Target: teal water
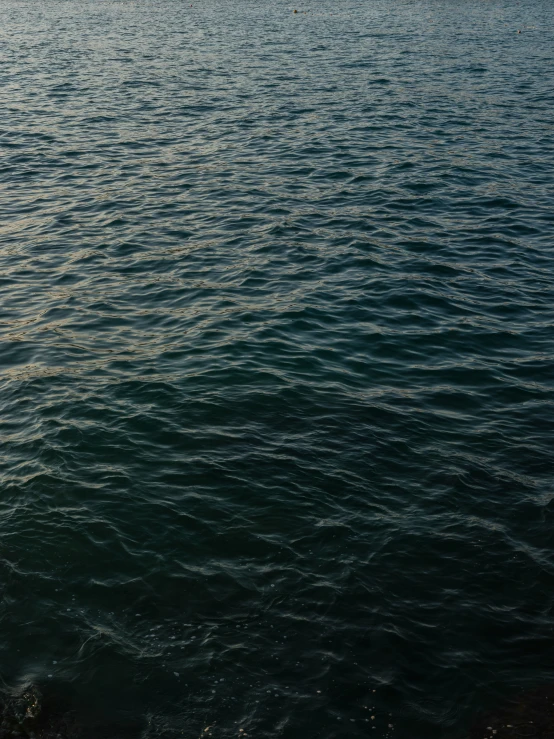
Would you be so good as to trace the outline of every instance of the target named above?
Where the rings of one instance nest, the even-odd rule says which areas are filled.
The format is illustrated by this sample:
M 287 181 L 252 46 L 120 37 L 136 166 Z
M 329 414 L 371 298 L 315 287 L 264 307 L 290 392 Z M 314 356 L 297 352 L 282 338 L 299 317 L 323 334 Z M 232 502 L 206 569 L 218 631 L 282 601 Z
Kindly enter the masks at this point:
M 0 677 L 11 690 L 33 683 L 47 696 L 64 696 L 93 737 L 284 737 L 292 739 L 465 737 L 474 715 L 517 689 L 554 681 L 554 475 L 554 251 L 554 7 L 549 0 L 347 0 L 295 6 L 266 0 L 136 0 L 3 0 L 0 9 L 0 437 Z

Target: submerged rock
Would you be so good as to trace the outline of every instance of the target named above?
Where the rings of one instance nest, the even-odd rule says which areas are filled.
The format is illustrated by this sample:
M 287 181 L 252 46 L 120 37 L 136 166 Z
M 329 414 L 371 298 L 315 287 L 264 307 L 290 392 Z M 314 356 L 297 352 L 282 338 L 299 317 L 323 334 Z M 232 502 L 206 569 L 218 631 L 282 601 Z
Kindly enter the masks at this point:
M 22 724 L 30 724 L 39 717 L 42 707 L 42 695 L 36 686 L 32 685 L 26 689 L 18 696 L 13 700 L 12 704 L 14 717 Z

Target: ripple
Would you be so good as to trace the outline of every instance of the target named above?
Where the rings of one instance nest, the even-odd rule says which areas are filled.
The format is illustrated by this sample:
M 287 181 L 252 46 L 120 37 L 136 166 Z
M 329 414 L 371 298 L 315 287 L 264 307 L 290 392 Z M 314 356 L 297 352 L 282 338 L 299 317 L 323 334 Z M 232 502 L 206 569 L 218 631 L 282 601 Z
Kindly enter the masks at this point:
M 544 0 L 419 4 L 403 1 L 291 9 L 269 4 L 161 3 L 90 2 L 35 4 L 6 0 L 0 9 L 4 75 L 0 214 L 1 466 L 2 673 L 12 706 L 39 683 L 46 704 L 63 696 L 91 736 L 178 736 L 433 737 L 464 734 L 474 715 L 520 687 L 551 682 L 552 578 L 552 168 L 552 37 L 549 5 Z

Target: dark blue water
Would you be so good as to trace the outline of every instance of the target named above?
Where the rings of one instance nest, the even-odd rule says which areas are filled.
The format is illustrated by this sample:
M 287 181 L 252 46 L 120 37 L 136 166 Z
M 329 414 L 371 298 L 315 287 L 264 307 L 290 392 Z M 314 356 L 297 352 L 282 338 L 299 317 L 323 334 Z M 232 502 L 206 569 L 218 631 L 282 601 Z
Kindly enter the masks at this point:
M 0 10 L 0 418 L 1 451 L 0 564 L 0 676 L 13 691 L 33 683 L 47 696 L 64 696 L 93 737 L 238 737 L 427 739 L 464 736 L 475 714 L 516 690 L 554 680 L 554 366 L 554 7 L 549 0 L 345 0 L 293 5 L 265 0 L 128 0 L 3 0 Z

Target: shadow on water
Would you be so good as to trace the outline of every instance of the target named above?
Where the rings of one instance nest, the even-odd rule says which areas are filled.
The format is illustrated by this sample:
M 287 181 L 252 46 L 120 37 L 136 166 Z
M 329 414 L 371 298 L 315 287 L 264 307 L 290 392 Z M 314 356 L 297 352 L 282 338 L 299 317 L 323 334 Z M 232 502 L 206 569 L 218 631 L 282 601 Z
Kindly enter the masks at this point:
M 532 737 L 538 739 L 554 739 L 554 685 L 543 685 L 517 695 L 503 705 L 478 717 L 471 729 L 469 739 L 517 739 L 525 737 Z
M 190 737 L 198 735 L 181 730 L 184 723 L 149 713 L 131 715 L 122 711 L 117 719 L 99 715 L 97 710 L 88 710 L 81 705 L 81 701 L 74 699 L 71 685 L 62 696 L 45 685 L 38 686 L 31 683 L 18 687 L 8 686 L 0 677 L 0 739 L 155 739 L 173 739 L 186 733 Z M 202 736 L 213 736 L 202 732 Z
M 19 737 L 33 739 L 66 739 L 81 736 L 82 732 L 70 707 L 66 701 L 54 696 L 46 695 L 35 685 L 30 684 L 18 689 L 11 689 L 3 683 L 0 690 L 0 709 L 1 713 L 0 730 L 0 738 Z
M 79 720 L 67 697 L 59 697 L 32 684 L 15 689 L 2 684 L 0 691 L 0 739 L 18 738 L 23 739 L 93 739 L 113 739 L 117 738 L 128 739 L 142 737 L 182 735 L 173 727 L 158 725 L 154 726 L 147 718 L 143 721 L 138 718 L 117 725 L 109 724 L 102 725 L 98 720 L 92 722 Z M 525 737 L 540 739 L 554 739 L 554 685 L 544 685 L 520 693 L 495 709 L 484 712 L 476 718 L 467 739 L 519 739 Z
M 14 689 L 2 682 L 0 686 L 0 739 L 93 739 L 134 739 L 151 735 L 148 725 L 148 721 L 139 716 L 133 719 L 119 721 L 116 725 L 97 716 L 93 720 L 89 715 L 85 718 L 76 711 L 69 693 L 62 696 L 56 694 L 46 687 L 29 684 Z

